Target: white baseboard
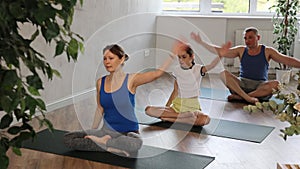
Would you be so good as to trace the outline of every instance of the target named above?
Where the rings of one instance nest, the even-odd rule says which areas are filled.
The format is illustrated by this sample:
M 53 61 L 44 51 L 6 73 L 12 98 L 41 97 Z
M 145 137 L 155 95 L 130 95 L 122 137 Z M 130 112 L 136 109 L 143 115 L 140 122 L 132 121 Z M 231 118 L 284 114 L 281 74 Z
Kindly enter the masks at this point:
M 69 105 L 74 104 L 74 101 L 78 101 L 92 97 L 95 97 L 95 94 L 96 88 L 91 88 L 93 89 L 88 89 L 78 93 L 74 94 L 71 96 L 69 96 L 65 97 L 53 102 L 46 105 L 47 111 L 48 112 L 50 112 L 58 109 Z

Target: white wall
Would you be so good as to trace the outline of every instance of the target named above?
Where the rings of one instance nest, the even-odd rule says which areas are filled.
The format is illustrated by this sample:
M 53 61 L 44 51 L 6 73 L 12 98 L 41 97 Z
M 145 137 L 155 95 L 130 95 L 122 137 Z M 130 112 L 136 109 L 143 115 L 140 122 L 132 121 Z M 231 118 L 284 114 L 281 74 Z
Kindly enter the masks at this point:
M 222 45 L 225 41 L 226 35 L 226 19 L 222 18 L 202 17 L 188 17 L 166 16 L 158 16 L 156 24 L 157 28 L 156 47 L 167 51 L 171 52 L 171 48 L 173 43 L 175 39 L 179 39 L 182 37 L 186 38 L 191 45 L 196 55 L 196 63 L 207 64 L 211 62 L 216 56 L 206 50 L 201 46 L 193 41 L 190 37 L 190 32 L 199 32 L 205 41 L 212 42 L 218 45 Z M 157 54 L 156 61 L 157 65 L 162 62 L 163 56 Z M 170 68 L 171 72 L 174 66 Z
M 130 59 L 125 63 L 125 70 L 129 72 L 136 71 L 142 71 L 146 68 L 159 66 L 170 51 L 173 41 L 181 35 L 187 37 L 190 42 L 189 33 L 192 31 L 200 32 L 205 39 L 219 45 L 228 40 L 234 41 L 234 30 L 244 28 L 248 26 L 255 26 L 261 29 L 272 29 L 271 19 L 261 18 L 252 19 L 247 17 L 243 18 L 238 18 L 198 16 L 186 16 L 182 17 L 166 16 L 160 16 L 161 0 L 85 0 L 82 8 L 78 5 L 75 12 L 72 30 L 84 37 L 86 50 L 84 54 L 79 57 L 76 63 L 68 63 L 65 56 L 60 56 L 54 59 L 52 57 L 54 53 L 54 43 L 50 47 L 45 44 L 43 39 L 41 38 L 34 44 L 40 51 L 45 54 L 53 67 L 61 72 L 62 79 L 55 77 L 52 81 L 44 80 L 44 85 L 45 89 L 42 93 L 42 97 L 46 102 L 49 111 L 73 103 L 72 99 L 74 95 L 87 95 L 94 94 L 95 80 L 106 73 L 102 65 L 102 50 L 105 45 L 112 43 L 117 43 L 124 47 L 125 51 L 130 55 Z M 191 44 L 198 56 L 196 62 L 206 64 L 216 57 L 195 43 L 191 41 Z M 298 41 L 295 47 L 295 56 L 300 58 L 300 45 Z M 28 35 L 32 32 L 29 27 L 24 26 L 21 32 Z
M 152 49 L 155 47 L 155 17 L 161 8 L 161 0 L 85 0 L 83 6 L 77 5 L 71 29 L 82 36 L 85 40 L 85 53 L 79 57 L 76 63 L 68 63 L 66 56 L 60 56 L 54 59 L 52 57 L 54 53 L 54 43 L 49 47 L 41 37 L 34 45 L 38 50 L 46 55 L 48 60 L 54 68 L 58 70 L 62 75 L 62 79 L 55 77 L 52 82 L 44 78 L 44 86 L 45 90 L 42 93 L 42 97 L 45 101 L 49 111 L 73 103 L 72 97 L 75 95 L 90 94 L 94 95 L 95 81 L 101 76 L 106 73 L 103 68 L 102 62 L 102 49 L 107 45 L 113 43 L 117 43 L 122 46 L 130 57 L 125 66 L 125 71 L 140 71 L 145 67 L 153 66 L 153 58 L 154 53 Z M 24 35 L 30 35 L 32 31 L 26 26 L 21 30 Z M 145 57 L 144 50 L 149 50 L 149 56 Z
M 208 52 L 203 48 L 199 47 L 199 45 L 193 43 L 193 41 L 189 37 L 189 33 L 192 31 L 199 31 L 204 36 L 207 41 L 217 45 L 221 45 L 227 41 L 231 41 L 234 42 L 235 38 L 235 30 L 240 29 L 244 29 L 247 27 L 254 26 L 261 30 L 273 30 L 272 21 L 271 17 L 242 17 L 238 16 L 234 17 L 219 16 L 213 17 L 215 16 L 162 16 L 157 16 L 157 29 L 156 48 L 162 48 L 166 50 L 170 50 L 173 39 L 169 37 L 177 37 L 183 35 L 188 38 L 188 41 L 191 42 L 193 48 L 196 49 L 199 59 L 200 63 L 209 63 L 215 56 Z M 300 58 L 300 40 L 295 42 L 294 55 L 295 57 Z M 223 63 L 225 65 L 234 63 L 233 59 L 224 58 Z M 271 66 L 278 65 L 272 61 Z M 217 73 L 217 70 L 214 70 L 213 73 Z M 162 36 L 159 34 L 168 35 L 166 36 Z M 161 60 L 158 56 L 157 60 Z M 237 62 L 238 58 L 235 58 Z M 300 39 L 298 36 L 297 39 Z

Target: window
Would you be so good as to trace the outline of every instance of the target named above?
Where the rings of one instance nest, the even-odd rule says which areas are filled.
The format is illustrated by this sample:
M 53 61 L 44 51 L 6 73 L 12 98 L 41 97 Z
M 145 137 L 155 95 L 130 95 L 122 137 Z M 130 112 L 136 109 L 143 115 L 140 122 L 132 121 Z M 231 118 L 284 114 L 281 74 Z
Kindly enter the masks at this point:
M 165 11 L 188 12 L 197 12 L 201 14 L 211 14 L 215 13 L 232 14 L 250 14 L 255 15 L 264 14 L 270 14 L 271 16 L 271 12 L 269 8 L 276 3 L 276 0 L 162 0 L 163 2 L 163 10 Z
M 246 0 L 211 0 L 211 3 L 214 4 L 218 3 L 222 3 L 224 7 L 223 9 L 223 13 L 248 13 L 249 9 L 249 2 Z M 213 9 L 212 12 L 214 12 Z
M 200 0 L 163 0 L 163 10 L 166 11 L 200 11 Z
M 270 7 L 275 4 L 276 4 L 276 0 L 257 0 L 256 8 L 257 10 L 255 11 L 260 12 L 268 12 L 270 11 Z M 271 9 L 272 13 L 273 12 L 275 11 Z

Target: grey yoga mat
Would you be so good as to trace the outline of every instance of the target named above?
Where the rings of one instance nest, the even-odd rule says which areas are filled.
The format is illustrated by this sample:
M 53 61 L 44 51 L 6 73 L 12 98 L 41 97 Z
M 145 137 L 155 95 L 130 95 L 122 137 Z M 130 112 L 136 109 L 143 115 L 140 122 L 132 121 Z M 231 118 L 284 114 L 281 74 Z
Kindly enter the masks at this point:
M 239 122 L 220 119 L 211 119 L 211 122 L 207 125 L 203 127 L 199 126 L 195 126 L 187 124 L 179 123 L 165 122 L 158 120 L 151 122 L 142 122 L 142 119 L 140 123 L 141 124 L 146 125 L 157 126 L 165 128 L 170 128 L 172 129 L 188 131 L 209 135 L 221 137 L 234 139 L 253 142 L 257 143 L 261 143 L 274 129 L 274 127 L 254 124 L 249 123 L 245 123 Z
M 201 87 L 200 90 L 200 94 L 199 98 L 206 99 L 216 100 L 223 101 L 227 101 L 227 96 L 230 95 L 230 91 L 227 89 L 223 89 L 211 88 Z M 278 99 L 273 95 L 270 99 L 270 100 L 274 100 L 277 103 L 282 103 L 283 101 Z M 244 101 L 239 101 L 242 102 Z M 244 102 L 246 103 L 245 100 Z M 239 102 L 238 100 L 237 102 Z

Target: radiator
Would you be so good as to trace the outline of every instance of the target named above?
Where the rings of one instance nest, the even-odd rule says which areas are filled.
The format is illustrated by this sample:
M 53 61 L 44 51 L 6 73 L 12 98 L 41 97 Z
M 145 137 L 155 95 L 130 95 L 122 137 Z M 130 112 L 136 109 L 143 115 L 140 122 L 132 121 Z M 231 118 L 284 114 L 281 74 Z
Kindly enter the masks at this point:
M 272 30 L 259 30 L 259 35 L 260 33 L 261 37 L 259 41 L 260 44 L 265 44 L 263 45 L 274 47 L 273 44 L 273 40 L 274 38 Z M 234 35 L 235 33 L 234 38 L 235 36 L 234 43 L 236 45 L 244 45 L 244 39 L 243 34 L 244 30 L 237 29 L 239 30 L 235 30 Z M 234 61 L 234 67 L 239 67 L 239 65 L 240 63 L 238 58 L 235 58 Z M 270 68 L 274 68 L 279 65 L 276 62 L 272 61 L 270 63 Z

